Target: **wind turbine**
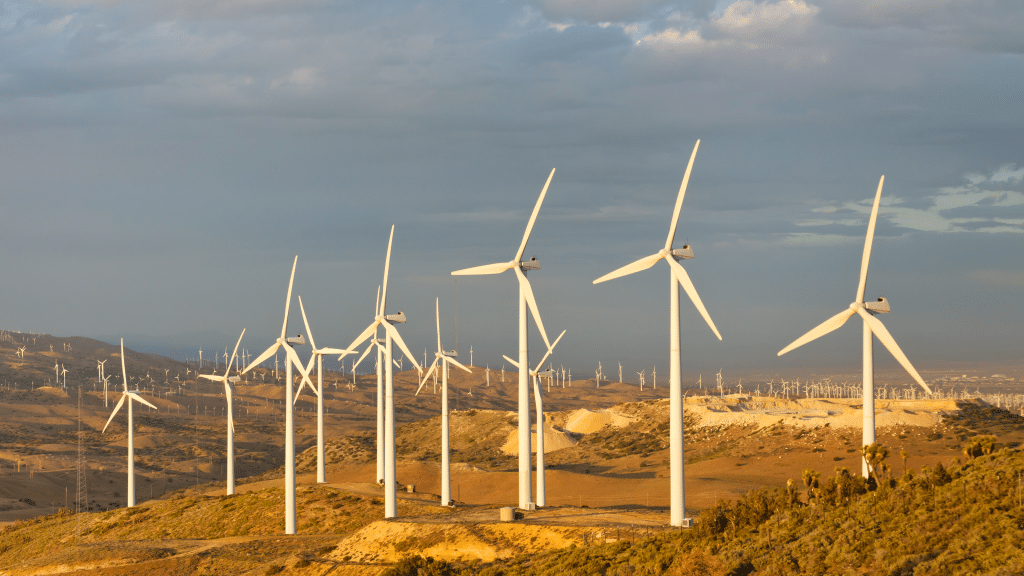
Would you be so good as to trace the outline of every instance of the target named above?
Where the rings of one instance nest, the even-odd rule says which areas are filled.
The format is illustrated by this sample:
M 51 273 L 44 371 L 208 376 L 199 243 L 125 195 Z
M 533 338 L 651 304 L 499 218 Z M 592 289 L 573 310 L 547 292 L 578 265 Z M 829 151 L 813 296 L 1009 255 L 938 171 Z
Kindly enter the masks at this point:
M 223 382 L 227 404 L 227 466 L 226 491 L 227 495 L 235 495 L 234 454 L 234 444 L 233 437 L 234 433 L 232 396 L 234 384 L 239 381 L 240 377 L 236 376 L 229 377 L 230 369 L 230 362 L 223 376 L 202 374 L 200 377 L 209 380 Z M 246 329 L 243 329 L 232 355 L 233 360 Z
M 392 225 L 385 265 L 380 303 L 374 320 L 352 343 L 347 349 L 352 350 L 376 333 L 378 327 L 383 327 L 386 333 L 384 358 L 385 372 L 385 386 L 384 397 L 385 411 L 384 440 L 385 456 L 384 461 L 385 518 L 397 517 L 395 441 L 395 431 L 393 385 L 394 364 L 393 353 L 393 343 L 397 343 L 403 352 L 421 375 L 423 370 L 415 361 L 415 357 L 408 349 L 397 330 L 391 323 L 405 323 L 407 319 L 403 312 L 390 315 L 385 314 L 389 269 L 394 227 Z
M 527 324 L 527 306 L 533 316 L 546 347 L 550 349 L 551 345 L 544 328 L 531 286 L 526 276 L 526 271 L 540 269 L 540 264 L 535 257 L 527 261 L 522 260 L 533 227 L 555 171 L 553 168 L 536 203 L 525 230 L 520 246 L 511 261 L 491 264 L 454 271 L 452 275 L 474 275 L 497 274 L 510 269 L 514 269 L 519 285 L 519 366 L 529 367 Z M 521 448 L 530 445 L 529 386 L 529 376 L 526 370 L 519 370 L 518 409 L 519 453 L 519 508 L 527 509 L 532 502 L 531 464 L 529 451 Z
M 293 397 L 292 368 L 293 364 L 302 374 L 303 382 L 309 381 L 308 375 L 292 346 L 305 344 L 305 338 L 301 335 L 286 338 L 291 296 L 297 260 L 296 255 L 293 265 L 287 293 L 284 318 L 279 338 L 273 344 L 242 371 L 242 375 L 252 369 L 277 352 L 278 348 L 284 348 L 286 356 L 285 433 L 285 534 L 296 534 L 296 495 L 294 441 L 294 416 L 292 403 L 287 401 Z M 225 357 L 227 370 L 231 368 Z
M 309 382 L 309 387 L 317 397 L 317 483 L 326 483 L 325 466 L 324 421 L 324 411 L 322 377 L 322 357 L 326 354 L 342 354 L 339 360 L 352 351 L 333 348 L 317 349 L 304 309 L 301 296 L 298 296 L 300 310 L 312 350 L 312 355 L 305 369 L 306 374 L 311 371 L 314 360 L 317 362 L 318 378 L 316 389 Z M 308 381 L 304 379 L 296 393 L 294 401 L 297 401 L 303 386 Z
M 534 369 L 528 372 L 532 379 L 537 416 L 537 454 L 536 458 L 537 472 L 537 489 L 536 506 L 541 507 L 546 506 L 545 464 L 544 450 L 544 416 L 542 395 L 538 377 L 544 376 L 549 377 L 554 373 L 550 370 L 540 373 L 542 365 L 552 353 L 554 348 L 566 332 L 563 330 Z M 530 453 L 530 444 L 524 447 L 521 443 L 519 447 L 520 452 Z M 522 371 L 520 365 L 506 356 L 502 356 L 507 360 Z
M 879 182 L 868 225 L 856 298 L 847 309 L 837 314 L 811 330 L 780 351 L 779 356 L 837 329 L 856 313 L 863 318 L 863 433 L 862 442 L 866 446 L 875 442 L 873 370 L 873 335 L 878 337 L 881 342 L 924 390 L 930 394 L 931 390 L 917 372 L 883 324 L 873 314 L 890 313 L 890 305 L 884 297 L 879 297 L 877 301 L 871 302 L 864 301 L 871 249 L 884 181 L 884 174 Z M 862 461 L 862 475 L 868 476 L 867 461 Z
M 680 367 L 679 320 L 679 286 L 680 284 L 719 340 L 722 338 L 697 293 L 688 275 L 677 260 L 694 258 L 693 250 L 688 244 L 679 249 L 673 249 L 673 244 L 681 208 L 699 144 L 698 139 L 690 157 L 677 198 L 666 242 L 663 248 L 656 253 L 629 264 L 595 280 L 595 284 L 648 269 L 663 259 L 670 267 L 670 462 L 671 526 L 688 526 L 692 523 L 685 513 L 684 444 Z
M 468 373 L 472 373 L 470 369 L 456 361 L 457 351 L 445 352 L 441 344 L 439 314 L 439 298 L 435 302 L 436 312 L 438 347 L 434 360 L 421 382 L 416 392 L 417 396 L 436 369 L 439 361 L 442 363 L 441 371 L 442 377 L 441 416 L 441 505 L 447 507 L 453 504 L 451 497 L 450 447 L 449 438 L 448 372 L 449 364 L 453 364 Z
M 123 391 L 120 399 L 111 414 L 101 433 L 105 432 L 110 423 L 128 398 L 128 466 L 127 507 L 135 507 L 134 457 L 133 411 L 132 401 L 138 401 L 157 410 L 154 405 L 147 401 L 139 395 L 138 390 L 128 391 L 128 383 L 125 367 L 123 337 L 121 343 L 121 356 L 123 383 Z

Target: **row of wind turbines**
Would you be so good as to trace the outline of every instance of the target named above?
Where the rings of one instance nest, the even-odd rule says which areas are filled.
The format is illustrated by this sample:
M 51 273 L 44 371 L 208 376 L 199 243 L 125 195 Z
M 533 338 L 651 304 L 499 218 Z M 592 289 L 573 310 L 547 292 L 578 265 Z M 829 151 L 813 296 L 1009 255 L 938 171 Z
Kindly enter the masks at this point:
M 377 480 L 384 485 L 385 518 L 397 517 L 394 402 L 393 347 L 396 343 L 422 377 L 417 394 L 436 371 L 440 371 L 442 380 L 441 399 L 441 505 L 451 505 L 448 423 L 448 372 L 451 365 L 470 373 L 470 369 L 456 361 L 456 352 L 443 350 L 441 342 L 439 304 L 435 304 L 437 316 L 437 350 L 434 361 L 425 375 L 394 325 L 408 320 L 403 312 L 386 313 L 389 270 L 394 233 L 393 225 L 385 259 L 384 274 L 372 323 L 345 348 L 317 348 L 300 296 L 300 309 L 313 354 L 304 365 L 293 348 L 305 344 L 304 336 L 286 337 L 293 286 L 298 257 L 293 262 L 281 332 L 276 341 L 242 370 L 244 375 L 284 348 L 286 399 L 299 398 L 293 387 L 292 368 L 300 372 L 299 394 L 306 385 L 318 398 L 317 482 L 325 482 L 323 415 L 322 356 L 357 354 L 359 345 L 369 342 L 353 369 L 374 350 L 377 354 Z M 549 341 L 527 274 L 541 268 L 537 258 L 522 259 L 532 231 L 555 172 L 553 168 L 531 214 L 519 246 L 511 260 L 453 271 L 452 275 L 491 275 L 513 270 L 519 287 L 518 360 L 505 356 L 506 360 L 518 368 L 518 463 L 519 473 L 518 508 L 529 509 L 545 505 L 542 389 L 538 379 L 552 376 L 541 368 L 565 333 L 564 329 L 554 342 Z M 683 289 L 716 337 L 723 339 L 701 300 L 690 277 L 679 261 L 695 258 L 691 246 L 674 247 L 677 224 L 700 141 L 696 142 L 676 198 L 666 241 L 658 251 L 593 280 L 594 285 L 646 270 L 663 260 L 669 268 L 670 412 L 670 523 L 674 526 L 690 526 L 685 507 L 684 442 L 680 356 L 679 288 Z M 879 181 L 869 221 L 855 302 L 779 351 L 780 356 L 839 328 L 856 313 L 863 319 L 863 445 L 874 444 L 873 340 L 876 336 L 926 392 L 932 392 L 876 315 L 890 312 L 889 302 L 883 298 L 868 302 L 864 300 L 871 249 L 884 179 Z M 285 533 L 296 533 L 294 429 L 292 401 L 285 401 Z M 223 375 L 200 375 L 224 384 L 227 401 L 228 467 L 228 494 L 234 493 L 232 389 L 239 376 L 228 376 L 242 337 L 241 335 Z M 530 391 L 532 380 L 537 418 L 537 496 L 532 495 Z M 533 319 L 547 351 L 533 369 L 529 359 L 527 310 Z M 129 400 L 129 506 L 134 505 L 133 455 L 131 404 Z M 127 398 L 153 406 L 128 389 L 126 378 L 122 396 L 109 419 L 113 418 Z M 318 367 L 315 387 L 310 377 L 314 360 Z M 862 471 L 867 476 L 866 462 Z

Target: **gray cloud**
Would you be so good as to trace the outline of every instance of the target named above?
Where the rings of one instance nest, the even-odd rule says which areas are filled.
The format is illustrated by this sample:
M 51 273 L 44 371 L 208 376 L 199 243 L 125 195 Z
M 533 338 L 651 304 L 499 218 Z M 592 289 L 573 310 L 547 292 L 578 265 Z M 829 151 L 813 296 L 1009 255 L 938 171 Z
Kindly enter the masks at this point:
M 322 313 L 326 338 L 344 340 L 363 317 L 354 303 L 373 300 L 388 228 L 396 222 L 395 301 L 418 319 L 431 317 L 434 298 L 454 289 L 449 269 L 508 258 L 549 169 L 559 168 L 530 246 L 546 266 L 534 276 L 546 323 L 570 329 L 565 349 L 583 369 L 637 341 L 629 355 L 646 364 L 664 356 L 664 274 L 654 273 L 598 288 L 589 283 L 600 274 L 655 250 L 664 238 L 676 191 L 695 140 L 702 140 L 678 230 L 699 254 L 688 266 L 727 342 L 707 340 L 698 316 L 686 319 L 696 364 L 772 364 L 780 333 L 799 335 L 836 304 L 828 290 L 851 291 L 835 275 L 856 275 L 871 194 L 880 174 L 887 174 L 875 279 L 901 304 L 900 342 L 912 357 L 951 342 L 928 319 L 945 294 L 971 288 L 957 277 L 981 279 L 990 304 L 971 304 L 971 314 L 1004 338 L 1014 329 L 997 311 L 1016 285 L 1012 240 L 1023 227 L 1018 62 L 1020 11 L 1016 4 L 787 2 L 661 3 L 265 3 L 14 2 L 0 11 L 0 46 L 8 64 L 0 75 L 0 149 L 6 201 L 0 220 L 1 266 L 14 271 L 0 288 L 3 300 L 24 302 L 8 319 L 18 326 L 65 334 L 232 332 L 243 323 L 253 339 L 276 328 L 287 265 L 298 252 L 304 300 Z M 514 288 L 503 280 L 459 283 L 463 337 L 499 351 L 513 336 L 494 330 L 489 310 L 514 315 Z M 968 327 L 964 354 L 983 354 L 986 336 Z M 408 340 L 430 337 L 431 323 L 410 322 Z M 783 362 L 831 362 L 823 351 Z M 951 264 L 942 252 L 962 255 Z

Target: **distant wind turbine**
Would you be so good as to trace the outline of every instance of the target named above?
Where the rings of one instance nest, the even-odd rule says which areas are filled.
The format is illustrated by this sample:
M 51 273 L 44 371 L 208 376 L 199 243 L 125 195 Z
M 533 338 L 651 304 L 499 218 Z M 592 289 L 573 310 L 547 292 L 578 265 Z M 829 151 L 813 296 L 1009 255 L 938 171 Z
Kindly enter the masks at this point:
M 233 437 L 234 433 L 232 396 L 234 384 L 240 380 L 239 376 L 229 376 L 230 370 L 230 362 L 223 376 L 211 375 L 203 374 L 198 377 L 214 381 L 218 381 L 224 384 L 225 395 L 227 403 L 227 461 L 226 494 L 231 495 L 235 494 L 234 453 L 234 442 Z M 245 332 L 244 328 L 235 346 L 231 359 L 233 360 L 238 350 L 239 345 Z
M 874 302 L 865 302 L 864 297 L 874 233 L 884 181 L 884 174 L 879 182 L 869 221 L 862 258 L 860 277 L 855 301 L 851 303 L 847 309 L 837 314 L 811 330 L 780 351 L 779 356 L 837 329 L 856 313 L 863 319 L 863 432 L 862 443 L 866 446 L 875 442 L 873 368 L 873 336 L 877 336 L 882 343 L 913 378 L 927 393 L 932 394 L 931 390 L 918 373 L 883 324 L 874 315 L 890 312 L 890 305 L 884 297 L 880 297 Z M 862 475 L 868 476 L 867 462 L 862 460 Z
M 537 417 L 537 431 L 536 435 L 537 441 L 536 455 L 537 469 L 537 485 L 536 506 L 541 507 L 546 506 L 546 494 L 544 444 L 544 417 L 542 393 L 539 383 L 539 377 L 549 377 L 554 373 L 550 370 L 540 373 L 543 364 L 551 354 L 566 331 L 563 330 L 534 369 L 529 371 L 533 386 Z M 521 443 L 519 447 L 520 452 L 530 453 L 530 443 L 524 447 Z M 502 356 L 523 372 L 518 364 L 506 356 Z
M 317 398 L 317 483 L 326 483 L 325 464 L 324 417 L 322 356 L 326 354 L 341 354 L 342 358 L 352 351 L 333 348 L 317 348 L 305 313 L 301 296 L 298 296 L 300 310 L 312 350 L 312 355 L 304 372 L 310 373 L 314 359 L 317 364 L 317 388 L 313 387 L 311 382 L 305 379 L 300 385 L 293 401 L 297 400 L 304 384 L 309 382 L 309 386 Z
M 295 337 L 286 337 L 291 297 L 297 260 L 296 255 L 293 265 L 287 293 L 284 317 L 280 336 L 274 343 L 243 370 L 243 375 L 276 353 L 279 348 L 284 348 L 286 357 L 285 430 L 285 534 L 296 534 L 296 498 L 294 436 L 294 412 L 292 402 L 288 401 L 293 397 L 293 389 L 292 366 L 296 367 L 302 375 L 302 381 L 311 383 L 302 363 L 292 347 L 294 345 L 305 345 L 305 340 L 301 334 Z M 226 368 L 230 369 L 229 358 L 225 358 Z
M 540 269 L 540 264 L 535 257 L 527 261 L 522 260 L 533 227 L 555 171 L 553 168 L 536 203 L 525 230 L 520 246 L 511 261 L 491 264 L 454 271 L 451 275 L 477 275 L 498 274 L 510 269 L 514 270 L 519 284 L 519 366 L 529 367 L 527 320 L 527 307 L 532 314 L 545 345 L 549 350 L 551 345 L 545 331 L 531 286 L 526 275 L 526 271 Z M 530 445 L 530 410 L 529 401 L 530 387 L 528 370 L 519 370 L 518 409 L 519 447 Z M 532 502 L 531 464 L 529 450 L 519 450 L 519 507 L 526 510 Z M 504 383 L 504 366 L 501 379 Z
M 126 400 L 128 400 L 128 421 L 127 425 L 128 439 L 128 465 L 127 507 L 135 507 L 134 456 L 134 442 L 132 401 L 137 401 L 152 408 L 157 409 L 154 405 L 142 398 L 137 390 L 132 391 L 128 390 L 128 381 L 126 376 L 123 341 L 122 337 L 121 342 L 121 356 L 123 383 L 123 391 L 120 399 L 111 414 L 101 433 L 105 431 Z
M 679 190 L 666 242 L 663 248 L 658 252 L 620 268 L 595 280 L 595 284 L 648 269 L 663 259 L 670 268 L 670 461 L 671 525 L 676 526 L 690 525 L 691 521 L 686 517 L 685 506 L 684 451 L 683 438 L 682 395 L 680 369 L 679 318 L 679 284 L 683 288 L 718 339 L 722 338 L 697 293 L 687 273 L 676 260 L 681 259 L 692 259 L 694 255 L 690 245 L 685 245 L 680 249 L 674 249 L 673 244 L 681 208 L 699 144 L 698 139 L 693 150 Z
M 415 395 L 418 395 L 425 384 L 435 372 L 439 361 L 441 362 L 442 384 L 441 411 L 441 506 L 452 506 L 451 491 L 450 449 L 449 438 L 448 370 L 450 363 L 469 373 L 472 373 L 470 369 L 456 361 L 457 351 L 445 352 L 441 344 L 439 313 L 439 299 L 436 299 L 435 304 L 436 310 L 438 347 L 434 361 L 420 383 Z
M 385 390 L 384 396 L 385 410 L 384 443 L 385 447 L 384 478 L 385 504 L 384 518 L 397 517 L 395 429 L 393 386 L 394 362 L 392 344 L 396 343 L 421 375 L 423 369 L 415 362 L 415 358 L 392 323 L 405 323 L 407 319 L 403 312 L 390 315 L 386 314 L 388 277 L 394 229 L 392 225 L 385 264 L 380 305 L 374 320 L 346 349 L 353 350 L 363 342 L 374 335 L 379 327 L 384 327 L 386 336 L 385 343 L 385 357 L 383 361 L 385 368 Z

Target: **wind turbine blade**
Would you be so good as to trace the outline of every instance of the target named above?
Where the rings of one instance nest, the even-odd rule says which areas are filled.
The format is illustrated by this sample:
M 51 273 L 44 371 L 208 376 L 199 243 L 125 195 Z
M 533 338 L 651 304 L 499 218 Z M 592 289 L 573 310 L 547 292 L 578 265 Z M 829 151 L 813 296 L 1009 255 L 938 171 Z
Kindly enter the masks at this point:
M 249 371 L 260 364 L 267 359 L 275 354 L 281 345 L 280 340 L 270 347 L 253 361 L 243 370 L 243 374 Z
M 393 340 L 397 344 L 419 373 L 422 373 L 422 367 L 416 363 L 415 356 L 411 353 L 398 332 L 394 327 L 387 322 L 381 322 L 385 329 L 391 336 Z
M 507 361 L 512 364 L 512 366 L 517 368 L 518 369 L 520 368 L 519 363 L 515 361 L 503 354 L 503 358 Z
M 546 334 L 536 301 L 532 291 L 532 288 L 527 278 L 520 268 L 516 265 L 515 270 L 521 289 L 524 294 L 530 311 L 546 346 L 550 348 L 551 344 Z
M 669 231 L 664 249 L 671 250 L 676 230 L 680 212 L 683 201 L 695 158 L 700 142 L 699 138 L 695 145 L 686 169 L 677 198 Z
M 781 350 L 777 355 L 780 356 L 796 348 L 816 339 L 841 327 L 855 312 L 852 308 L 847 308 L 814 328 Z
M 596 284 L 627 275 L 650 268 L 660 260 L 665 257 L 660 252 L 640 259 L 613 271 L 593 281 L 593 284 Z
M 137 393 L 135 392 L 130 392 L 131 397 L 135 400 L 140 402 L 158 411 L 158 407 L 146 400 Z
M 295 394 L 293 401 L 293 405 L 296 404 L 300 396 L 303 389 L 306 385 L 305 380 L 303 380 L 300 384 Z M 314 389 L 314 395 L 316 395 L 315 392 L 316 392 Z
M 382 315 L 383 313 L 380 306 L 381 288 L 379 284 L 377 294 L 375 308 L 375 315 Z
M 394 228 L 394 224 L 391 229 L 391 230 L 386 258 L 382 289 L 382 295 L 378 315 L 383 315 L 386 308 L 386 300 L 388 283 L 388 279 L 390 259 L 393 238 Z
M 923 389 L 930 394 L 933 393 L 902 351 L 894 339 L 882 323 L 863 308 L 858 308 L 857 312 L 869 326 L 872 332 Z
M 516 266 L 516 262 L 501 262 L 453 271 L 450 275 L 479 275 L 498 274 Z
M 285 313 L 280 338 L 283 339 L 286 337 L 287 325 L 290 306 L 290 302 L 292 291 L 295 272 L 297 265 L 297 256 L 296 254 L 293 264 L 293 268 L 291 273 L 287 295 Z
M 339 360 L 350 354 L 354 354 L 356 350 L 341 349 L 328 347 L 328 348 L 317 349 L 317 354 L 322 355 L 334 355 L 336 354 L 340 355 Z
M 439 298 L 436 298 L 435 301 L 436 314 L 437 334 L 437 345 L 438 343 L 437 352 L 443 352 L 441 344 L 440 330 L 439 317 Z
M 566 330 L 562 330 L 564 331 L 559 335 L 551 346 L 546 352 L 542 359 L 538 362 L 536 370 L 540 370 L 543 364 L 547 359 L 553 352 L 553 350 L 560 340 L 565 334 Z
M 110 423 L 122 406 L 127 396 L 127 392 L 123 392 L 121 397 L 111 414 L 101 433 L 105 432 Z
M 302 364 L 298 356 L 290 346 L 284 346 L 284 348 L 288 357 L 301 374 L 302 378 L 301 382 L 308 383 L 312 388 L 313 386 L 309 376 L 309 371 Z
M 123 340 L 121 337 L 121 361 L 122 367 L 123 385 L 123 389 L 126 393 L 128 389 L 128 382 L 126 373 Z
M 884 174 L 879 182 L 871 214 L 867 231 L 862 261 L 860 277 L 857 294 L 856 302 L 863 304 L 870 257 L 877 217 L 884 180 Z
M 245 332 L 244 328 L 237 342 L 231 357 L 231 359 L 226 368 L 224 377 L 226 381 L 228 375 L 230 371 L 230 367 L 234 362 L 234 360 L 237 354 L 238 348 L 243 337 Z
M 201 374 L 199 378 L 207 379 L 213 381 L 222 381 L 226 382 L 226 377 L 224 376 Z
M 454 359 L 446 356 L 445 359 L 448 363 L 452 364 L 468 373 L 472 373 L 471 370 Z
M 696 307 L 720 341 L 722 337 L 714 324 L 696 291 L 688 275 L 683 267 L 673 258 L 670 257 L 665 259 L 671 265 L 676 277 Z
M 429 369 L 422 379 L 418 387 L 415 395 L 419 396 L 418 395 L 427 381 L 430 379 L 431 375 L 435 372 L 439 358 L 435 357 L 434 361 L 431 365 Z
M 380 320 L 376 320 L 364 330 L 347 348 L 350 350 L 355 348 L 369 337 L 375 334 L 377 327 L 381 322 Z
M 306 328 L 306 332 L 309 337 L 312 350 L 316 351 L 317 349 L 306 315 L 305 315 L 303 303 L 300 294 L 298 300 L 300 304 L 300 311 L 302 315 L 305 328 Z
M 365 359 L 374 346 L 374 343 L 371 343 L 366 349 L 353 366 L 352 368 L 353 372 L 357 366 Z
M 533 211 L 529 220 L 519 248 L 513 261 L 517 263 L 521 261 L 524 252 L 540 209 L 547 192 L 547 191 L 556 169 L 553 168 L 546 182 L 536 203 Z

